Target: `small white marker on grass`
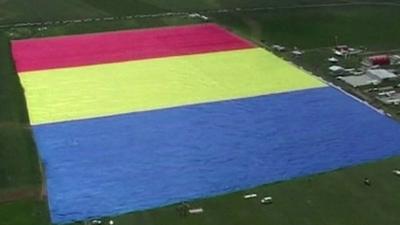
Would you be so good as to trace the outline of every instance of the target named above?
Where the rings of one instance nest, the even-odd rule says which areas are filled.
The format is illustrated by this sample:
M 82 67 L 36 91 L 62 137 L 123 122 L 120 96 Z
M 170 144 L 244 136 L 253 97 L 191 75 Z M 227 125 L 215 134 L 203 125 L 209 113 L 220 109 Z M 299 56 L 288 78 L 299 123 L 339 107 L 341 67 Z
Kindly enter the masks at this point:
M 200 214 L 204 212 L 203 208 L 197 208 L 195 209 L 189 209 L 189 213 L 192 214 Z
M 257 194 L 246 194 L 248 195 L 244 195 L 244 199 L 250 199 L 258 197 L 257 196 Z

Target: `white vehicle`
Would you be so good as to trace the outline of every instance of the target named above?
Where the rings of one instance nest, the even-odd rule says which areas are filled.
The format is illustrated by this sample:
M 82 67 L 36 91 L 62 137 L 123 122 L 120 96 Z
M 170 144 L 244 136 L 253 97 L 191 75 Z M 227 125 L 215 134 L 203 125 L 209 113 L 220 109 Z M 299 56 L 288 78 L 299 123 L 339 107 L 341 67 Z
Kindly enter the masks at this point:
M 272 197 L 268 196 L 269 197 L 263 197 L 265 198 L 261 199 L 261 203 L 264 204 L 272 204 Z

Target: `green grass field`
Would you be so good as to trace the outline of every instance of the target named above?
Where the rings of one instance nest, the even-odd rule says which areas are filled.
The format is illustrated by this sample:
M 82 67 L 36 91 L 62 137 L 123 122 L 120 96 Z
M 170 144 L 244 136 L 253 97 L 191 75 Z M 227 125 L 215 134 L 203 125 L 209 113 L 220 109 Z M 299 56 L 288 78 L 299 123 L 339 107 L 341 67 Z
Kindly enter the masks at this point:
M 0 103 L 1 107 L 0 114 L 0 175 L 1 179 L 0 186 L 0 190 L 6 190 L 28 186 L 40 185 L 39 161 L 36 155 L 36 151 L 31 132 L 28 125 L 29 124 L 24 96 L 22 92 L 22 88 L 20 84 L 12 63 L 8 39 L 2 34 L 0 34 Z
M 10 202 L 0 204 L 0 217 L 1 219 L 0 224 L 3 225 L 45 225 L 49 224 L 49 216 L 48 211 L 47 202 L 34 199 L 26 199 Z
M 28 118 L 24 96 L 18 78 L 14 69 L 9 48 L 9 42 L 4 33 L 0 33 L 0 104 L 1 108 L 0 113 L 0 225 L 22 224 L 29 225 L 46 224 L 48 221 L 48 215 L 47 206 L 45 202 L 40 200 L 39 194 L 41 186 L 41 176 L 38 159 L 35 146 L 29 126 Z M 17 199 L 22 199 L 18 201 L 12 201 Z
M 205 9 L 223 7 L 235 7 L 249 4 L 254 5 L 264 4 L 265 1 L 257 0 L 252 0 L 243 5 L 243 1 L 211 0 L 190 0 L 192 1 L 176 0 L 171 1 L 151 0 L 146 1 L 140 0 L 121 0 L 117 3 L 105 0 L 78 0 L 60 1 L 40 0 L 36 1 L 16 0 L 6 0 L 0 2 L 0 13 L 1 17 L 0 24 L 30 21 L 43 21 L 63 19 L 73 19 L 93 17 L 106 16 L 129 15 L 138 14 L 157 13 L 165 11 L 192 10 Z M 273 0 L 275 1 L 268 1 L 268 5 L 282 4 L 281 1 Z M 319 0 L 309 0 L 306 2 L 315 2 Z M 291 1 L 286 0 L 284 5 Z
M 260 205 L 257 200 L 246 201 L 242 199 L 243 192 L 191 202 L 190 205 L 203 207 L 206 211 L 203 215 L 180 217 L 176 211 L 176 206 L 129 214 L 114 218 L 117 224 L 129 225 L 134 224 L 197 224 L 212 225 L 217 224 L 308 225 L 312 224 L 335 225 L 396 225 L 400 224 L 399 212 L 400 208 L 400 178 L 393 175 L 391 171 L 396 168 L 400 168 L 400 157 L 338 171 L 260 187 L 250 191 L 264 195 L 271 195 L 274 199 L 274 204 L 267 206 Z M 390 7 L 345 7 L 347 8 L 285 10 L 251 13 L 219 14 L 210 14 L 212 19 L 246 37 L 257 41 L 263 39 L 270 43 L 276 43 L 310 49 L 334 45 L 334 35 L 338 36 L 340 42 L 357 46 L 363 45 L 370 49 L 384 49 L 399 48 L 400 35 L 398 25 L 400 8 Z M 2 202 L 2 194 L 25 188 L 40 188 L 40 171 L 34 144 L 28 125 L 28 119 L 25 100 L 10 57 L 8 38 L 2 33 L 0 37 L 0 199 L 0 225 L 49 225 L 47 204 L 37 196 L 26 196 L 17 201 Z M 65 17 L 109 15 L 142 13 L 168 9 L 180 10 L 185 8 L 206 7 L 232 7 L 247 4 L 243 1 L 194 1 L 183 3 L 177 0 L 168 3 L 154 0 L 142 5 L 122 2 L 117 6 L 105 1 L 72 1 L 60 3 L 41 0 L 35 3 L 21 0 L 15 1 L 0 1 L 0 23 L 19 21 Z M 14 28 L 3 32 L 13 33 L 17 38 L 61 35 L 112 30 L 192 23 L 199 22 L 190 18 L 169 18 L 120 21 L 104 21 L 91 23 L 59 25 L 49 26 L 46 31 L 39 31 L 35 28 Z M 320 60 L 325 54 L 317 53 L 295 62 L 318 74 L 324 72 Z M 259 5 L 270 4 L 287 4 L 291 1 L 271 1 L 251 0 L 249 4 Z M 362 181 L 364 177 L 369 177 L 373 184 L 369 187 L 364 185 Z M 59 15 L 56 9 L 63 8 Z M 311 3 L 318 0 L 301 1 Z M 81 10 L 71 12 L 77 7 Z M 179 4 L 179 8 L 172 5 Z
M 342 7 L 309 9 L 293 9 L 271 10 L 256 12 L 246 12 L 232 13 L 229 17 L 222 14 L 210 15 L 218 22 L 223 24 L 237 32 L 254 40 L 264 40 L 270 44 L 280 44 L 292 48 L 296 46 L 301 49 L 311 49 L 323 47 L 335 46 L 335 36 L 339 43 L 350 45 L 355 47 L 364 46 L 370 49 L 377 49 L 382 50 L 395 48 L 399 48 L 400 31 L 398 28 L 398 21 L 400 21 L 400 7 L 353 6 Z
M 295 0 L 249 0 L 245 1 L 239 0 L 172 0 L 168 1 L 158 0 L 120 0 L 117 2 L 105 0 L 74 0 L 62 1 L 40 0 L 33 1 L 19 0 L 2 0 L 0 3 L 0 24 L 8 24 L 18 22 L 29 22 L 74 19 L 95 17 L 114 16 L 144 14 L 150 14 L 171 11 L 194 11 L 214 9 L 243 7 L 247 8 L 256 7 L 282 7 L 296 5 L 338 3 L 361 2 L 354 0 Z M 374 0 L 374 2 L 400 2 L 399 0 Z
M 134 29 L 146 28 L 151 27 L 156 27 L 176 25 L 180 25 L 200 23 L 201 21 L 197 19 L 193 18 L 181 17 L 161 17 L 163 18 L 149 19 L 137 19 L 125 20 L 103 21 L 95 21 L 88 23 L 83 23 L 73 24 L 75 23 L 48 26 L 46 30 L 40 30 L 36 27 L 32 28 L 14 28 L 4 29 L 8 34 L 11 39 L 20 39 L 36 37 L 57 36 L 67 34 L 78 34 L 87 33 L 102 32 L 119 30 Z

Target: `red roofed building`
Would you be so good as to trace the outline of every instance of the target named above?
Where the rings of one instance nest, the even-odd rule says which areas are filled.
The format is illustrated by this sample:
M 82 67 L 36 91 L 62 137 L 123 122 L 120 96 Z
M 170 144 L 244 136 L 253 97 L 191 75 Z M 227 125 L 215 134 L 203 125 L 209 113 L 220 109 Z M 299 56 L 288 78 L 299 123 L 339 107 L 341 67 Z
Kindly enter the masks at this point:
M 368 65 L 369 66 L 381 66 L 390 65 L 391 63 L 391 59 L 389 55 L 374 55 L 376 56 L 371 56 L 366 59 L 364 64 Z

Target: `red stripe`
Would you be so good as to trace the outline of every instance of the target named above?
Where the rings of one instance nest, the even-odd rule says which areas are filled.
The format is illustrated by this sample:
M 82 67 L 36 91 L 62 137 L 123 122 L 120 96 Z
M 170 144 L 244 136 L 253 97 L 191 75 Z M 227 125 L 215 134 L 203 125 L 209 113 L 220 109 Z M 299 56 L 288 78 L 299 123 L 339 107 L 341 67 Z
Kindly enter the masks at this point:
M 20 72 L 58 68 L 71 67 L 135 60 L 202 53 L 241 49 L 254 47 L 251 43 L 236 36 L 215 24 L 204 24 L 198 25 L 136 30 L 100 33 L 85 35 L 77 35 L 48 38 L 32 39 L 13 41 L 12 44 L 13 55 L 16 62 L 17 71 Z

